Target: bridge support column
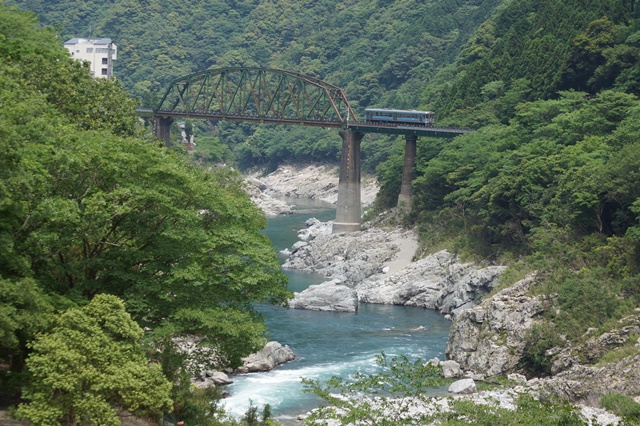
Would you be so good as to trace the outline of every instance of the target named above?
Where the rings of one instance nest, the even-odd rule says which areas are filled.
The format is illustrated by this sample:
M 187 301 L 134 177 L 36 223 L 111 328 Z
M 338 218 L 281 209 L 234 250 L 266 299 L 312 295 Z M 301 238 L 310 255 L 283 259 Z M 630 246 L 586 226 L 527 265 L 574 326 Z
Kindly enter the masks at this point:
M 365 134 L 349 130 L 339 131 L 342 138 L 342 151 L 338 192 L 336 215 L 332 231 L 333 233 L 346 232 L 353 232 L 361 230 L 361 185 L 360 158 L 360 142 Z
M 416 155 L 416 149 L 417 135 L 405 135 L 405 149 L 404 162 L 402 176 L 401 190 L 398 199 L 397 206 L 402 209 L 409 210 L 411 204 L 413 172 L 414 172 Z
M 173 121 L 172 117 L 155 117 L 153 121 L 153 134 L 160 139 L 163 140 L 166 147 L 171 147 L 170 138 L 170 127 Z

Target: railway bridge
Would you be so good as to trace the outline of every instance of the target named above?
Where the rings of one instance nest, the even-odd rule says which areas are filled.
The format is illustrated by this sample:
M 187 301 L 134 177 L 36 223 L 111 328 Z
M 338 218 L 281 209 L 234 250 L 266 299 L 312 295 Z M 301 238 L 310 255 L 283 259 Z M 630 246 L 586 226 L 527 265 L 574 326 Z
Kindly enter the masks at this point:
M 460 129 L 360 122 L 351 107 L 342 89 L 317 78 L 288 71 L 267 68 L 245 67 L 210 69 L 173 80 L 154 109 L 136 109 L 137 115 L 153 119 L 153 133 L 169 145 L 169 128 L 174 119 L 184 118 L 274 124 L 297 125 L 338 129 L 342 139 L 342 148 L 336 217 L 333 227 L 333 233 L 359 231 L 361 223 L 360 173 L 360 145 L 365 133 L 379 133 L 405 135 L 406 141 L 401 191 L 398 201 L 398 205 L 408 205 L 411 200 L 411 185 L 415 164 L 417 136 L 452 138 L 472 131 L 468 129 Z

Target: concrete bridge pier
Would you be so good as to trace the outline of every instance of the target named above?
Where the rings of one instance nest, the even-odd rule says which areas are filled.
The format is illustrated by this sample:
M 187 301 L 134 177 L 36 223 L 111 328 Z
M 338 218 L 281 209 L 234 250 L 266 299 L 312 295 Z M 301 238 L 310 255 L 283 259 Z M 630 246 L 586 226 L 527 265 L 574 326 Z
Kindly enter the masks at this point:
M 412 190 L 412 182 L 415 165 L 417 136 L 415 135 L 405 135 L 405 149 L 404 162 L 402 176 L 401 190 L 398 199 L 397 206 L 402 209 L 409 210 L 411 204 Z
M 153 134 L 160 139 L 163 140 L 166 147 L 171 147 L 170 138 L 170 127 L 174 119 L 170 117 L 155 117 L 153 121 Z
M 342 150 L 336 216 L 332 230 L 333 233 L 345 232 L 355 232 L 361 230 L 361 183 L 360 160 L 360 144 L 363 137 L 364 133 L 349 130 L 344 130 L 339 132 L 342 138 Z

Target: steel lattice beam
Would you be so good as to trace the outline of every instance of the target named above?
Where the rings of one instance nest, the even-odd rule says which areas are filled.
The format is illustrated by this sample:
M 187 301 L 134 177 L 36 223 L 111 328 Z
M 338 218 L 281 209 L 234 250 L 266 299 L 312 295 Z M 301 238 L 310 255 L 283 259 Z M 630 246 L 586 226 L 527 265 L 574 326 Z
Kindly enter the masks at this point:
M 317 78 L 283 70 L 247 67 L 243 68 L 233 68 L 215 69 L 189 75 L 171 82 L 160 102 L 154 110 L 154 114 L 158 116 L 205 118 L 220 120 L 262 122 L 267 123 L 296 124 L 325 127 L 344 127 L 348 120 L 358 121 L 343 91 L 339 88 Z

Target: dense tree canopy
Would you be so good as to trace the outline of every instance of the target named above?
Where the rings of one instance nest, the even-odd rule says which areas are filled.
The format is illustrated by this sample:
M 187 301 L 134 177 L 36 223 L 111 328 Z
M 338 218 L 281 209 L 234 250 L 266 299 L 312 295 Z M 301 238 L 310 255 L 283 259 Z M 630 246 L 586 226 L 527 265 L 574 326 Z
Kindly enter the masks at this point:
M 421 229 L 423 240 L 495 261 L 517 261 L 524 271 L 544 270 L 545 291 L 555 296 L 556 307 L 542 331 L 532 333 L 526 361 L 533 370 L 544 371 L 546 352 L 559 336 L 582 336 L 587 327 L 604 327 L 608 320 L 627 314 L 640 304 L 640 191 L 638 184 L 640 165 L 640 17 L 637 2 L 626 0 L 354 1 L 212 0 L 197 2 L 116 0 L 112 3 L 28 0 L 15 2 L 40 14 L 43 22 L 58 26 L 65 38 L 90 34 L 112 37 L 120 48 L 115 73 L 132 95 L 150 106 L 169 79 L 211 67 L 266 66 L 311 74 L 344 88 L 357 113 L 369 106 L 434 109 L 440 124 L 477 128 L 476 132 L 450 140 L 419 139 L 412 208 L 405 220 Z M 50 48 L 53 30 L 37 29 L 33 16 L 2 10 L 11 19 L 0 19 L 0 254 L 0 327 L 4 353 L 19 353 L 30 336 L 50 320 L 33 312 L 53 313 L 106 292 L 121 297 L 137 322 L 153 329 L 158 339 L 185 332 L 211 336 L 209 343 L 227 355 L 222 363 L 231 364 L 258 342 L 263 331 L 247 304 L 252 301 L 282 301 L 286 296 L 283 279 L 266 241 L 255 233 L 264 223 L 241 193 L 237 175 L 219 170 L 208 174 L 191 168 L 184 158 L 135 138 L 136 124 L 120 83 L 94 81 L 58 47 Z M 200 160 L 272 167 L 281 161 L 333 161 L 338 157 L 339 139 L 329 131 L 222 123 L 214 126 L 186 122 L 187 131 L 208 132 L 195 156 Z M 382 187 L 377 207 L 393 207 L 400 187 L 403 147 L 387 138 L 369 135 L 363 144 L 363 157 L 378 173 Z
M 171 408 L 169 394 L 172 386 L 163 375 L 159 364 L 149 364 L 139 344 L 140 339 L 144 333 L 125 310 L 124 304 L 117 297 L 103 294 L 97 296 L 83 308 L 68 310 L 60 316 L 52 330 L 38 336 L 30 345 L 33 351 L 26 362 L 33 379 L 22 395 L 31 402 L 19 406 L 18 414 L 36 426 L 90 424 L 116 426 L 120 424 L 117 415 L 121 409 L 140 412 Z
M 357 114 L 362 117 L 365 108 L 373 106 L 412 109 L 419 107 L 421 90 L 442 65 L 454 59 L 457 50 L 478 25 L 486 20 L 500 0 L 428 1 L 336 1 L 247 0 L 163 1 L 138 2 L 126 0 L 110 2 L 67 0 L 44 1 L 18 0 L 15 3 L 40 15 L 42 22 L 60 28 L 64 38 L 95 36 L 112 38 L 118 46 L 118 58 L 114 63 L 114 73 L 131 95 L 150 105 L 162 95 L 169 81 L 194 72 L 229 66 L 259 66 L 284 69 L 318 77 L 344 89 Z M 197 124 L 196 145 L 201 137 L 218 137 L 215 151 L 233 150 L 241 167 L 272 166 L 284 161 L 310 161 L 335 162 L 340 149 L 340 138 L 336 133 L 304 128 L 292 130 L 280 127 L 257 130 L 255 125 L 247 126 L 226 123 L 216 127 Z M 363 144 L 365 166 L 372 171 L 379 162 L 387 158 L 393 140 L 384 136 L 383 143 Z
M 158 142 L 137 138 L 139 124 L 132 111 L 133 104 L 118 82 L 92 79 L 86 68 L 71 59 L 50 29 L 40 28 L 36 16 L 0 5 L 0 337 L 0 360 L 11 361 L 10 374 L 0 373 L 3 383 L 20 372 L 27 354 L 33 350 L 45 359 L 58 330 L 42 338 L 29 349 L 27 343 L 56 320 L 67 330 L 66 319 L 90 313 L 77 308 L 101 299 L 100 313 L 110 308 L 121 311 L 120 302 L 104 302 L 103 293 L 119 297 L 134 321 L 149 330 L 146 340 L 158 345 L 176 336 L 201 335 L 201 342 L 217 351 L 217 367 L 238 365 L 240 358 L 264 345 L 265 327 L 250 305 L 255 302 L 283 303 L 289 295 L 277 257 L 267 238 L 257 232 L 266 225 L 265 219 L 243 190 L 240 175 L 227 169 L 204 170 L 193 167 L 185 155 L 162 148 Z M 27 397 L 37 402 L 39 384 Z M 104 342 L 122 340 L 117 335 L 107 334 Z M 32 360 L 27 367 L 35 373 L 39 361 Z M 133 342 L 142 337 L 137 331 L 126 338 Z M 60 313 L 74 308 L 57 320 Z

